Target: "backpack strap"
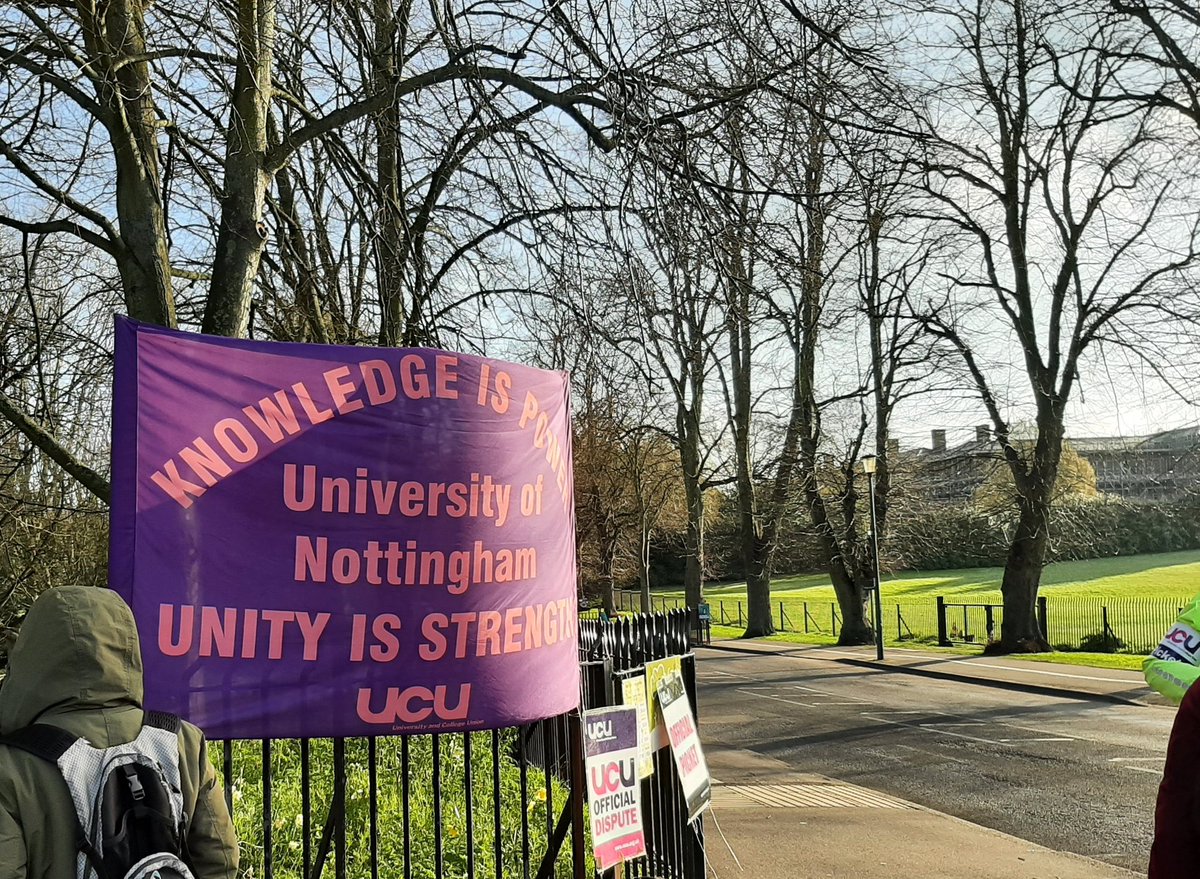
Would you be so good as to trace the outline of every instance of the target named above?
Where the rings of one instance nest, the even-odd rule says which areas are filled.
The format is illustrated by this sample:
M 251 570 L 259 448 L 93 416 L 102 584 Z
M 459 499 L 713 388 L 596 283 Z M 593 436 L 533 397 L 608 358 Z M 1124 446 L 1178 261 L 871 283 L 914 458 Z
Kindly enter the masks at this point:
M 78 742 L 86 740 L 58 727 L 48 724 L 33 724 L 0 737 L 0 744 L 23 750 L 54 765 L 61 777 L 62 771 L 60 758 Z M 103 875 L 103 863 L 100 854 L 91 844 L 76 811 L 76 846 L 78 851 L 82 852 L 98 876 Z
M 150 728 L 157 729 L 178 736 L 182 726 L 182 722 L 179 716 L 166 712 L 147 710 L 144 712 L 143 729 Z M 183 807 L 182 797 L 180 793 L 178 797 L 179 817 L 179 825 L 178 830 L 183 860 L 190 865 L 191 858 L 187 839 L 191 818 Z M 175 784 L 181 784 L 179 777 L 179 765 L 182 758 L 177 743 L 170 750 L 172 756 L 175 776 L 168 779 Z
M 60 728 L 49 724 L 34 724 L 0 737 L 0 743 L 25 751 L 57 765 L 59 758 L 77 742 L 80 738 Z
M 180 731 L 181 725 L 181 719 L 176 715 L 164 712 L 146 710 L 144 713 L 143 725 L 160 729 L 176 734 Z

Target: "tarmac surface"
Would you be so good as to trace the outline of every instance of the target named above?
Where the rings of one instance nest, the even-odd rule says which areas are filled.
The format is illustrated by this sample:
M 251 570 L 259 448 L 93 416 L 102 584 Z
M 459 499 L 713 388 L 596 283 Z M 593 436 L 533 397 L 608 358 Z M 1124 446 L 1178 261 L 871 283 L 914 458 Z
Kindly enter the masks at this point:
M 736 641 L 699 649 L 701 732 L 714 782 L 713 806 L 704 823 L 710 876 L 797 877 L 968 877 L 1005 879 L 1143 876 L 1154 794 L 1173 711 L 1146 688 L 1140 673 L 985 657 L 936 656 L 927 652 L 889 650 L 883 663 L 875 663 L 873 650 L 798 647 L 794 645 Z M 1089 784 L 1087 767 L 1064 762 L 1063 789 L 1040 790 L 1023 778 L 971 798 L 994 810 L 979 812 L 990 828 L 929 806 L 928 790 L 906 786 L 902 773 L 890 771 L 886 785 L 853 762 L 857 752 L 870 756 L 876 721 L 898 730 L 885 740 L 911 764 L 911 779 L 934 778 L 969 755 L 972 763 L 982 763 L 981 754 L 999 762 L 988 770 L 995 775 L 1018 774 L 1013 754 L 1048 763 L 1074 758 L 1072 751 L 1093 751 L 1093 770 L 1128 786 L 1106 804 Z M 932 717 L 926 707 L 899 721 L 876 704 L 858 705 L 839 684 L 865 674 L 877 689 L 929 680 L 921 695 L 936 699 L 941 681 L 954 682 L 989 703 L 1045 703 L 1052 735 L 1002 716 L 1000 731 L 972 728 L 973 721 Z M 756 708 L 774 709 L 776 722 L 812 730 L 840 711 L 864 716 L 859 741 L 834 734 L 797 735 L 795 742 L 765 744 L 771 721 L 762 710 L 740 728 L 728 692 L 723 699 L 716 689 L 730 669 L 764 669 L 764 682 L 737 681 L 736 690 Z M 1097 739 L 1078 740 L 1070 734 L 1072 711 L 1090 709 L 1116 714 L 1115 731 Z M 1086 835 L 1079 821 L 1089 816 L 1100 822 L 1091 845 L 1104 851 L 1104 861 L 1063 850 Z M 799 686 L 779 670 L 789 665 L 821 670 L 822 682 Z M 995 828 L 1007 821 L 1037 837 L 1065 842 L 1046 846 Z M 728 662 L 751 653 L 773 654 L 763 662 Z M 1104 834 L 1141 836 L 1120 848 Z M 1115 815 L 1111 831 L 1103 824 L 1125 804 L 1124 825 Z M 900 733 L 923 741 L 921 749 L 904 745 Z M 805 764 L 823 766 L 821 774 L 796 770 Z M 903 749 L 928 753 L 915 761 Z

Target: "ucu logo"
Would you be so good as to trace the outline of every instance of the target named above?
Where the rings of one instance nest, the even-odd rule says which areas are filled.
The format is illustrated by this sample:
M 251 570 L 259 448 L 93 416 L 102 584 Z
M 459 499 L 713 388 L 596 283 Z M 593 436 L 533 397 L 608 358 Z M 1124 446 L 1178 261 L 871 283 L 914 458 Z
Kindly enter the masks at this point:
M 596 741 L 609 739 L 613 737 L 612 726 L 611 720 L 600 721 L 589 721 L 587 730 L 589 738 Z
M 617 790 L 623 787 L 627 788 L 632 787 L 636 779 L 635 768 L 633 760 L 625 760 L 598 766 L 593 766 L 591 770 L 591 783 L 593 791 L 598 797 Z
M 431 690 L 427 687 L 417 686 L 402 689 L 395 687 L 387 688 L 382 708 L 376 710 L 372 706 L 374 692 L 369 688 L 359 688 L 357 702 L 358 717 L 365 722 L 377 724 L 408 723 L 419 723 L 433 716 L 443 720 L 465 720 L 469 712 L 471 684 L 462 684 L 459 688 L 457 704 L 453 707 L 448 704 L 448 688 L 444 685 L 438 685 Z
M 1200 635 L 1189 629 L 1182 627 L 1176 627 L 1164 640 L 1175 646 L 1180 647 L 1189 654 L 1195 654 L 1200 648 Z

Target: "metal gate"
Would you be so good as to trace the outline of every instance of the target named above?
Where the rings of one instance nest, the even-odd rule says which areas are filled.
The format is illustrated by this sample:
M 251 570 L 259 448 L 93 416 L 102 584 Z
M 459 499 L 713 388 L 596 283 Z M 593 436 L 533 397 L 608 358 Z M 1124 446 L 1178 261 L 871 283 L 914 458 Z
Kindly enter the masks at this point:
M 218 747 L 227 800 L 242 843 L 242 875 L 256 879 L 333 877 L 427 879 L 450 877 L 510 879 L 590 879 L 597 876 L 589 850 L 585 821 L 585 788 L 578 712 L 524 726 L 485 732 L 342 739 L 224 741 Z M 608 621 L 580 621 L 580 658 L 586 708 L 619 703 L 620 679 L 640 672 L 645 661 L 679 654 L 692 705 L 696 705 L 694 663 L 689 652 L 687 611 L 681 610 Z M 655 757 L 655 776 L 643 783 L 648 856 L 626 866 L 628 877 L 703 878 L 703 839 L 699 820 L 689 827 L 670 752 L 662 750 Z

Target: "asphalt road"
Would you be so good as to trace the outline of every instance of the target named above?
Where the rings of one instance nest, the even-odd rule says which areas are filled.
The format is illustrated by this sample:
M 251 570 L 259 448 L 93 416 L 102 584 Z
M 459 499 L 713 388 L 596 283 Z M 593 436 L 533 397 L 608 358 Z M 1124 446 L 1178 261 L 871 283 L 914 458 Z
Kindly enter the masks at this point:
M 831 661 L 790 656 L 750 655 L 701 649 L 698 653 L 699 712 L 703 739 L 781 759 L 795 771 L 819 774 L 890 794 L 1057 850 L 1074 852 L 1137 871 L 1145 871 L 1152 834 L 1153 811 L 1173 710 L 1035 694 L 849 666 Z M 954 852 L 946 856 L 963 860 L 963 875 L 970 875 L 970 852 Z

